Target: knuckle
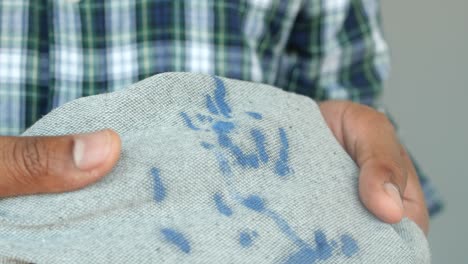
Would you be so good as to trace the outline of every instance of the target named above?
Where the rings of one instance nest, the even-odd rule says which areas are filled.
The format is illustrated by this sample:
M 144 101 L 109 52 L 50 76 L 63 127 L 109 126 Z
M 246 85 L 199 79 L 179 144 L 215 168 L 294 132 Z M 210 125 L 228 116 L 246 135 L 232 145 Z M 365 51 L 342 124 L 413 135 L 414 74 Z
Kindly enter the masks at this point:
M 19 141 L 14 147 L 15 159 L 16 164 L 19 169 L 19 173 L 17 173 L 17 180 L 25 184 L 40 184 L 45 176 L 47 176 L 48 172 L 48 155 L 47 146 L 42 141 L 37 138 L 32 137 L 24 140 Z
M 387 174 L 391 181 L 399 184 L 403 184 L 406 178 L 406 170 L 403 165 L 399 162 L 395 160 L 391 159 L 387 160 L 384 161 L 386 162 L 381 162 L 379 166 L 381 170 L 385 172 Z
M 375 121 L 385 129 L 386 129 L 393 132 L 395 129 L 393 125 L 387 116 L 383 113 L 375 111 Z
M 344 114 L 343 114 L 345 118 L 354 119 L 360 123 L 365 129 L 390 131 L 390 132 L 394 133 L 395 129 L 392 123 L 385 113 L 380 112 L 368 106 L 362 105 L 349 104 L 345 109 Z

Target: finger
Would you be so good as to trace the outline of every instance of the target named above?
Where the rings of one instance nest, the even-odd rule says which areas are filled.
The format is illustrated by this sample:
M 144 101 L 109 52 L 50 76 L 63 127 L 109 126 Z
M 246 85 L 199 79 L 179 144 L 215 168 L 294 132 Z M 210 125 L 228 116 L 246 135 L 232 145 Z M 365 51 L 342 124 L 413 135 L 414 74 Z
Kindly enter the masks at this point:
M 361 200 L 368 210 L 369 210 L 380 219 L 388 223 L 395 223 L 401 220 L 404 212 L 401 197 L 401 193 L 405 192 L 407 177 L 407 171 L 401 154 L 402 148 L 395 134 L 393 126 L 385 116 L 369 107 L 348 102 L 335 102 L 321 105 L 326 113 L 324 116 L 333 132 L 348 153 L 356 162 L 360 169 L 359 191 Z
M 405 216 L 415 222 L 423 231 L 427 236 L 429 229 L 429 215 L 425 201 L 424 194 L 419 181 L 416 170 L 409 156 L 404 149 L 403 156 L 405 165 L 408 170 L 408 177 L 407 186 L 403 196 L 403 200 L 405 211 Z
M 111 130 L 105 130 L 90 134 L 49 137 L 0 137 L 0 197 L 30 194 L 69 191 L 83 187 L 98 180 L 112 169 L 119 157 L 121 143 L 118 135 Z

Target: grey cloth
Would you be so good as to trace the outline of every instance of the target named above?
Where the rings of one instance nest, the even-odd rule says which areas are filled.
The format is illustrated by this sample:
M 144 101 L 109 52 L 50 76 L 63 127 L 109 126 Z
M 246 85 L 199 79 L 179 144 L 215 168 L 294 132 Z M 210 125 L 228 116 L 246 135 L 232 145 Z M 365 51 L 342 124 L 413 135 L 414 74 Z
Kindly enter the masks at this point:
M 68 193 L 9 198 L 0 200 L 0 263 L 278 263 L 430 263 L 430 256 L 427 241 L 418 226 L 407 219 L 396 225 L 383 224 L 365 209 L 358 199 L 358 168 L 338 143 L 325 123 L 317 105 L 309 98 L 286 92 L 270 86 L 191 73 L 165 73 L 146 79 L 122 91 L 79 99 L 59 107 L 36 123 L 24 135 L 57 135 L 87 132 L 108 128 L 116 130 L 122 138 L 122 150 L 120 162 L 107 177 L 90 187 Z

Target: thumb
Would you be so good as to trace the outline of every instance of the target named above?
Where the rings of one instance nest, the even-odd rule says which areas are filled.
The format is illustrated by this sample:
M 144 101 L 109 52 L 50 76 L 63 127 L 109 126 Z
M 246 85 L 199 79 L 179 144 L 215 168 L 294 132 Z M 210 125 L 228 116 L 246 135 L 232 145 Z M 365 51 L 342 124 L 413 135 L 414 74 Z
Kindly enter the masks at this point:
M 327 123 L 340 143 L 357 164 L 360 169 L 359 184 L 359 192 L 361 200 L 367 209 L 380 219 L 388 223 L 398 223 L 404 215 L 404 207 L 402 199 L 407 183 L 407 169 L 402 157 L 403 149 L 395 133 L 394 127 L 384 114 L 380 113 L 369 107 L 344 101 L 330 101 L 321 104 L 321 109 Z
M 87 134 L 47 137 L 0 137 L 0 197 L 41 193 L 63 192 L 78 189 L 96 181 L 109 172 L 118 160 L 121 144 L 118 134 L 110 130 L 103 130 L 98 132 Z

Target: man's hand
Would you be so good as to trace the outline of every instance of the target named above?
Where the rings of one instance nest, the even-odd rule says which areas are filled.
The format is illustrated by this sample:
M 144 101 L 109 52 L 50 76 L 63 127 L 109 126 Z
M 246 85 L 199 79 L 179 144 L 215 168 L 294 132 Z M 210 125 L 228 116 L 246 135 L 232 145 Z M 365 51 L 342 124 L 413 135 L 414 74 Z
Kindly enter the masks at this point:
M 404 148 L 398 140 L 392 125 L 385 115 L 369 107 L 346 101 L 327 101 L 320 104 L 321 111 L 328 125 L 337 139 L 360 168 L 359 191 L 360 199 L 370 212 L 380 219 L 388 223 L 398 223 L 404 215 L 414 221 L 427 235 L 429 222 L 428 212 L 426 207 L 422 190 L 413 164 Z
M 75 135 L 52 137 L 0 137 L 0 197 L 42 193 L 64 192 L 81 188 L 98 180 L 110 171 L 119 158 L 121 144 L 119 136 L 111 130 L 105 130 L 90 134 Z

